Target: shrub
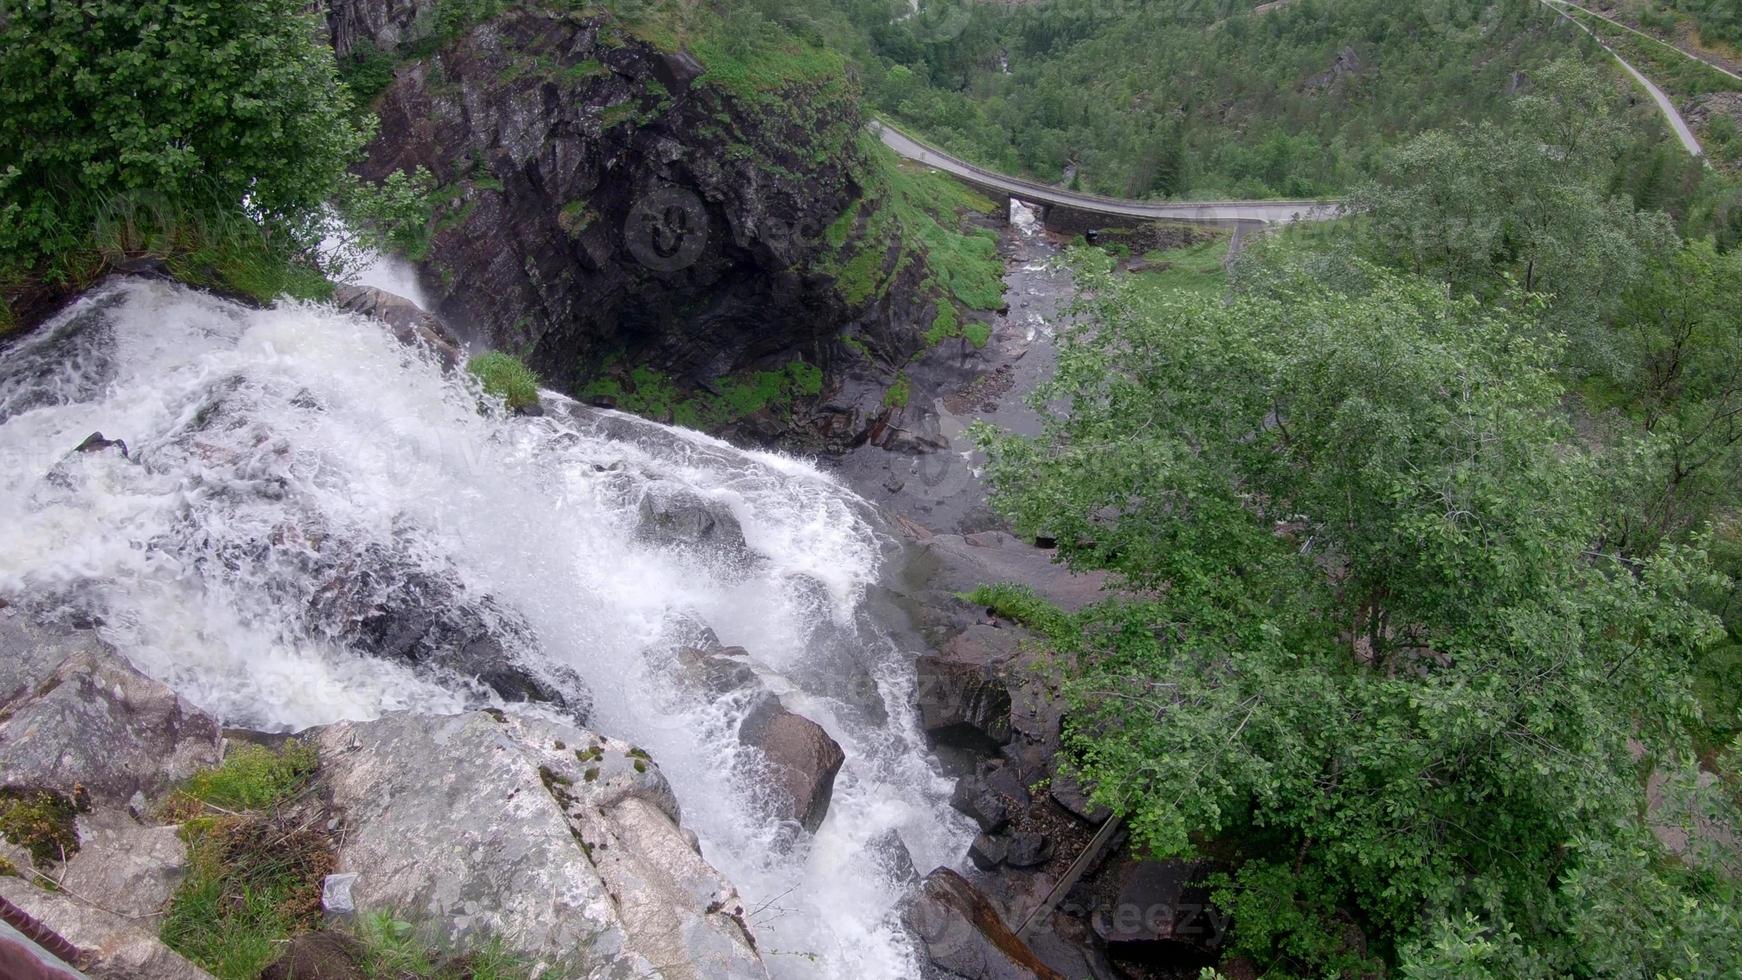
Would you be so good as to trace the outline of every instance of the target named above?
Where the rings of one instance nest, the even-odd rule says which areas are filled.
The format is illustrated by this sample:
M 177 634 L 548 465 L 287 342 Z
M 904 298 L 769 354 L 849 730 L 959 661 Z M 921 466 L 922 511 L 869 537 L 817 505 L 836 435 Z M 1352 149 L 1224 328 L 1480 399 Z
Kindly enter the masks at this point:
M 486 393 L 502 399 L 512 411 L 538 404 L 538 377 L 521 361 L 512 355 L 493 351 L 472 358 L 468 363 L 468 370 L 478 378 Z
M 322 24 L 299 5 L 266 0 L 90 0 L 80 3 L 6 2 L 0 26 L 0 201 L 0 279 L 15 285 L 27 276 L 72 282 L 78 273 L 99 274 L 105 262 L 90 255 L 92 235 L 115 202 L 147 200 L 155 210 L 180 217 L 181 234 L 170 243 L 186 246 L 201 225 L 186 218 L 216 211 L 255 223 L 281 258 L 310 254 L 319 239 L 320 210 L 364 140 L 322 38 Z

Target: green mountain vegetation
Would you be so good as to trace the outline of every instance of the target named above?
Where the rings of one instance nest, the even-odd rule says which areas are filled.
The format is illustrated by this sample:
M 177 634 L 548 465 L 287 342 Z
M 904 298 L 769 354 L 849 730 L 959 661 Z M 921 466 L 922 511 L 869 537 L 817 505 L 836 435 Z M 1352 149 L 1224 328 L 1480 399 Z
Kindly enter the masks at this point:
M 1071 568 L 1112 572 L 1118 597 L 1068 616 L 1011 587 L 983 590 L 979 598 L 1038 629 L 1056 649 L 1070 707 L 1065 738 L 1096 793 L 1154 853 L 1213 858 L 1216 900 L 1234 916 L 1234 946 L 1266 976 L 1721 977 L 1742 968 L 1742 851 L 1735 834 L 1697 830 L 1671 855 L 1653 829 L 1742 825 L 1735 586 L 1742 435 L 1742 253 L 1676 234 L 1671 219 L 1618 195 L 1628 121 L 1593 65 L 1552 64 L 1502 118 L 1422 134 L 1391 152 L 1356 196 L 1364 212 L 1325 231 L 1288 234 L 1244 254 L 1226 291 L 1153 288 L 1142 273 L 1116 278 L 1085 256 L 1085 322 L 1066 338 L 1056 380 L 1034 404 L 1067 405 L 1036 439 L 983 430 L 996 506 L 1023 531 L 1051 536 Z

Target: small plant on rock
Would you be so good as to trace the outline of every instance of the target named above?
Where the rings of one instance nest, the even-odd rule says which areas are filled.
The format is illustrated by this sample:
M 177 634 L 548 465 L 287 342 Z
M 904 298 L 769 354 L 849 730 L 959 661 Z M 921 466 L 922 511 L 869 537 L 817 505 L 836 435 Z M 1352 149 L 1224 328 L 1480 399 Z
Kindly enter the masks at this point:
M 538 404 L 538 378 L 521 360 L 506 353 L 493 351 L 472 358 L 467 365 L 469 371 L 478 378 L 486 393 L 502 399 L 510 410 L 520 410 Z

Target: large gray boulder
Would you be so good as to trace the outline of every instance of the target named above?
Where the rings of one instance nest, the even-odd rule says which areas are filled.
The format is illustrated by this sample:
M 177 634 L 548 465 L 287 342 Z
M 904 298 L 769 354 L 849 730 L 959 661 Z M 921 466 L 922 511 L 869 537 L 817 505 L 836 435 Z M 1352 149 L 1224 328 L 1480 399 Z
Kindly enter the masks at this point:
M 196 771 L 219 763 L 220 729 L 215 721 L 160 683 L 140 674 L 90 630 L 63 630 L 37 625 L 17 607 L 0 611 L 0 786 L 40 788 L 70 795 L 77 786 L 96 804 L 125 805 L 137 792 L 152 798 Z
M 1003 922 L 994 906 L 959 874 L 947 868 L 938 868 L 925 878 L 918 896 L 906 909 L 902 918 L 920 942 L 930 964 L 952 975 L 972 980 L 1063 980 L 1062 976 L 1046 965 Z
M 766 786 L 771 790 L 777 817 L 797 820 L 807 831 L 815 832 L 826 818 L 835 779 L 846 758 L 838 743 L 818 724 L 784 708 L 773 694 L 765 694 L 740 725 L 739 736 L 744 743 L 761 750 L 765 763 Z
M 359 909 L 388 908 L 444 931 L 446 940 L 463 942 L 494 936 L 563 977 L 659 976 L 671 980 L 766 977 L 744 919 L 746 910 L 732 885 L 705 861 L 680 826 L 678 805 L 653 761 L 630 745 L 575 727 L 522 714 L 490 711 L 440 717 L 395 713 L 371 722 L 341 723 L 320 730 L 314 739 L 321 759 L 321 780 L 344 824 L 337 871 L 358 874 L 352 893 Z
M 743 698 L 747 706 L 736 733 L 740 743 L 758 750 L 756 777 L 761 791 L 758 797 L 775 820 L 794 820 L 813 834 L 826 818 L 836 777 L 846 758 L 838 743 L 817 723 L 786 709 L 775 694 L 768 690 L 749 663 L 747 650 L 733 646 L 711 649 L 685 648 L 676 652 L 674 679 L 681 690 L 712 700 Z

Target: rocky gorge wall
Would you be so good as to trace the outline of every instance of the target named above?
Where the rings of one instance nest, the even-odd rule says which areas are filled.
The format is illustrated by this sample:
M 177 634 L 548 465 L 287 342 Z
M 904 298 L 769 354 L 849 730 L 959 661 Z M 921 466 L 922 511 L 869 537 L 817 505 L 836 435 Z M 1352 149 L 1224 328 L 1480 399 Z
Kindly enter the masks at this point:
M 715 430 L 777 398 L 820 401 L 849 360 L 900 363 L 924 344 L 919 328 L 937 315 L 937 300 L 921 285 L 927 270 L 896 241 L 855 239 L 881 202 L 866 199 L 861 111 L 851 75 L 838 57 L 793 43 L 752 38 L 676 40 L 660 25 L 632 25 L 604 13 L 584 15 L 525 5 L 459 26 L 428 0 L 332 0 L 328 22 L 341 63 L 395 61 L 392 78 L 373 103 L 382 125 L 358 171 L 370 181 L 425 167 L 439 184 L 424 269 L 440 313 L 491 346 L 522 354 L 548 384 L 574 391 L 613 375 L 729 402 L 717 416 L 686 421 Z M 868 277 L 876 289 L 842 279 Z

